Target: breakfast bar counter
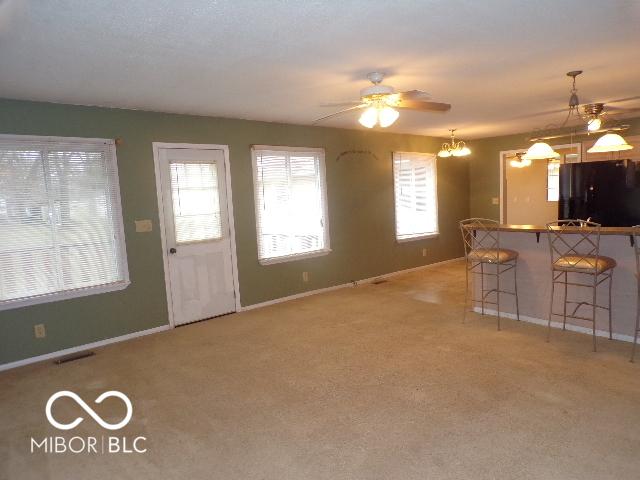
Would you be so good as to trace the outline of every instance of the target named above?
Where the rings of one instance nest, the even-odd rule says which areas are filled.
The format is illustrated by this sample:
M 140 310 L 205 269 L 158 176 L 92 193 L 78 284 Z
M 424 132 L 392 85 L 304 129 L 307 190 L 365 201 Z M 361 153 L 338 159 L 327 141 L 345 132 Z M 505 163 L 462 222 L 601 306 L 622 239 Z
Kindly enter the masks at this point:
M 516 273 L 519 296 L 520 320 L 547 325 L 551 291 L 551 257 L 546 226 L 534 225 L 517 225 L 503 224 L 496 227 L 499 231 L 500 249 L 510 249 L 518 252 Z M 636 317 L 638 286 L 636 278 L 636 262 L 633 239 L 634 229 L 630 227 L 600 227 L 600 255 L 613 258 L 617 262 L 612 279 L 612 319 L 614 338 L 632 342 Z M 516 318 L 515 298 L 505 295 L 501 299 L 501 315 L 510 318 Z M 567 329 L 591 334 L 591 322 L 574 319 L 567 319 Z M 608 322 L 607 311 L 598 310 L 596 325 L 598 335 L 608 337 Z M 568 296 L 572 299 L 579 301 L 589 301 L 591 295 L 587 288 L 571 287 Z M 607 287 L 603 285 L 598 288 L 598 303 L 605 306 L 608 301 Z M 571 236 L 594 230 L 587 226 L 562 229 Z M 501 281 L 501 288 L 511 292 L 514 288 L 512 275 L 506 275 Z M 562 328 L 562 317 L 553 316 L 552 326 Z M 556 287 L 555 305 L 561 305 L 561 294 Z M 485 307 L 485 313 L 496 315 L 495 306 Z M 474 282 L 475 298 L 479 298 L 479 282 Z M 474 311 L 480 312 L 480 305 L 477 301 L 474 306 Z M 485 230 L 480 225 L 478 230 Z

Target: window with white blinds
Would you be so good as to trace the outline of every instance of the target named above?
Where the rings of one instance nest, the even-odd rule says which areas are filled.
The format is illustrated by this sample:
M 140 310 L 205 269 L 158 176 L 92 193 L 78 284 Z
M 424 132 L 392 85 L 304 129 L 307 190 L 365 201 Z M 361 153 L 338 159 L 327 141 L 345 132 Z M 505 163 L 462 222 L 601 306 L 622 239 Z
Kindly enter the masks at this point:
M 269 263 L 324 253 L 330 251 L 327 223 L 326 193 L 323 149 L 292 148 L 259 146 L 253 148 L 253 158 L 258 248 L 258 255 L 261 263 Z
M 123 235 L 114 141 L 103 140 L 38 137 L 0 136 L 0 309 L 4 309 L 125 288 L 129 284 Z
M 393 159 L 396 229 L 396 238 L 401 241 L 438 235 L 436 156 L 432 154 L 418 153 L 394 152 Z

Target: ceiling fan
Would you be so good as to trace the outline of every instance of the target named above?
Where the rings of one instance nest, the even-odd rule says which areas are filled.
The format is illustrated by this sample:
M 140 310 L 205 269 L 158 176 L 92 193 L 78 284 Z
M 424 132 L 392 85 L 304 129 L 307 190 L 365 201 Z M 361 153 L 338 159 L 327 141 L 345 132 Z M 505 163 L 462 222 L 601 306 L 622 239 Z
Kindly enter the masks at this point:
M 392 86 L 382 84 L 385 74 L 378 72 L 371 72 L 367 76 L 372 85 L 361 90 L 359 101 L 326 104 L 322 106 L 341 107 L 348 107 L 342 110 L 315 120 L 313 124 L 351 111 L 365 109 L 359 118 L 359 123 L 368 128 L 372 128 L 378 123 L 383 129 L 393 124 L 400 115 L 396 108 L 433 112 L 445 112 L 451 109 L 451 104 L 430 101 L 430 96 L 425 92 L 417 90 L 402 92 L 396 92 Z
M 618 152 L 635 148 L 627 142 L 618 132 L 628 129 L 630 125 L 620 125 L 603 127 L 603 117 L 623 113 L 628 113 L 640 110 L 640 108 L 623 108 L 609 106 L 613 103 L 620 103 L 640 99 L 640 96 L 631 97 L 595 103 L 581 104 L 577 94 L 576 79 L 582 73 L 582 69 L 567 72 L 567 76 L 572 78 L 572 85 L 568 105 L 568 110 L 564 109 L 534 114 L 529 116 L 538 116 L 568 111 L 561 125 L 553 124 L 547 125 L 544 130 L 565 128 L 573 117 L 586 123 L 586 129 L 579 131 L 575 128 L 568 132 L 560 132 L 543 136 L 539 134 L 532 136 L 528 141 L 535 142 L 519 160 L 512 162 L 512 166 L 523 167 L 522 160 L 532 160 L 555 159 L 561 157 L 545 140 L 576 135 L 589 135 L 593 133 L 604 133 L 586 152 L 593 153 Z
M 581 69 L 567 72 L 567 76 L 572 78 L 572 85 L 567 108 L 537 113 L 530 116 L 539 116 L 557 113 L 567 112 L 567 115 L 563 123 L 559 127 L 565 127 L 571 119 L 576 118 L 586 123 L 586 128 L 588 132 L 596 132 L 601 130 L 603 122 L 607 116 L 631 113 L 636 111 L 640 111 L 640 107 L 634 108 L 623 108 L 612 104 L 627 102 L 640 99 L 640 96 L 636 96 L 599 102 L 581 104 L 578 94 L 578 90 L 576 86 L 576 78 L 584 72 Z

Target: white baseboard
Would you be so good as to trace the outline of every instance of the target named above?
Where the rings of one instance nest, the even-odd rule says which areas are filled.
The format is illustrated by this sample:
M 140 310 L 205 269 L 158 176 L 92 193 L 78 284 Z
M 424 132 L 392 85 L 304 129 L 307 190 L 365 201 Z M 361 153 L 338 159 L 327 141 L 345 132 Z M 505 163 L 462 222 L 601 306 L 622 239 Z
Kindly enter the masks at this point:
M 464 257 L 458 257 L 452 259 L 411 268 L 392 272 L 347 283 L 308 291 L 288 296 L 254 304 L 242 307 L 241 311 L 251 310 L 305 297 L 335 290 L 374 282 L 374 281 L 428 268 L 434 267 L 458 261 L 464 260 Z
M 0 365 L 0 371 L 3 371 L 39 362 L 50 360 L 82 351 L 99 347 L 171 329 L 170 325 L 162 326 L 107 339 L 61 350 Z M 464 258 L 462 257 L 439 262 L 384 274 L 343 284 L 305 292 L 239 308 L 242 311 L 250 310 L 263 307 L 321 293 L 362 284 L 371 283 L 377 280 L 445 264 L 461 260 Z
M 25 359 L 7 363 L 0 365 L 0 371 L 3 371 L 23 366 L 30 364 L 49 360 L 68 355 L 90 349 L 101 347 L 109 344 L 126 341 L 135 338 L 172 329 L 168 324 L 163 326 L 157 327 L 136 332 L 95 342 L 90 343 L 57 351 Z
M 592 328 L 580 326 L 567 323 L 566 326 L 566 330 L 572 331 L 585 334 L 592 335 Z M 548 324 L 548 320 L 541 319 L 520 314 L 520 320 L 530 323 L 541 325 L 546 327 Z M 613 332 L 613 339 L 633 343 L 633 336 Z M 500 312 L 501 317 L 517 320 L 516 314 L 503 312 Z M 610 332 L 596 329 L 596 336 L 609 338 L 609 333 Z M 485 314 L 495 316 L 497 316 L 497 310 L 485 308 Z M 552 321 L 551 326 L 557 329 L 562 329 L 562 322 Z M 481 307 L 474 307 L 473 310 L 476 313 L 481 313 Z

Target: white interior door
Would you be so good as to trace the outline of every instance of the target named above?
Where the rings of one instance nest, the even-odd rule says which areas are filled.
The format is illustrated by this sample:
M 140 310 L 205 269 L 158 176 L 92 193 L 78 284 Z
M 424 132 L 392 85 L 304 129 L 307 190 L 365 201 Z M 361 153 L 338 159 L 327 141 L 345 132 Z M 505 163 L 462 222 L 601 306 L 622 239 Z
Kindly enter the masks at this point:
M 161 184 L 169 287 L 174 326 L 213 317 L 235 311 L 234 274 L 232 260 L 232 248 L 227 205 L 225 159 L 223 150 L 180 148 L 159 148 L 158 157 Z

